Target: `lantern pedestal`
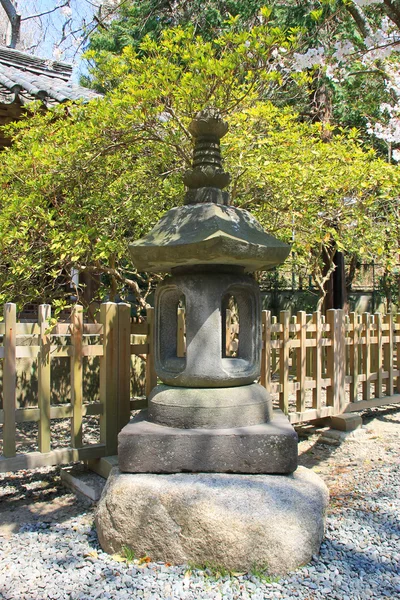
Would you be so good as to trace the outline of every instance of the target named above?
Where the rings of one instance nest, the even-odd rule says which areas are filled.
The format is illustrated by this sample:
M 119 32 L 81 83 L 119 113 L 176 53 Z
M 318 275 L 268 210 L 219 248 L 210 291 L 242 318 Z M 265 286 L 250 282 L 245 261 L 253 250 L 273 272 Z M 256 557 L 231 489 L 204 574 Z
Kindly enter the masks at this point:
M 293 472 L 297 467 L 297 435 L 281 411 L 275 411 L 273 421 L 250 426 L 230 428 L 189 429 L 163 426 L 146 420 L 146 411 L 142 411 L 119 434 L 118 454 L 120 471 L 130 473 L 214 472 L 219 473 L 264 473 L 285 474 Z

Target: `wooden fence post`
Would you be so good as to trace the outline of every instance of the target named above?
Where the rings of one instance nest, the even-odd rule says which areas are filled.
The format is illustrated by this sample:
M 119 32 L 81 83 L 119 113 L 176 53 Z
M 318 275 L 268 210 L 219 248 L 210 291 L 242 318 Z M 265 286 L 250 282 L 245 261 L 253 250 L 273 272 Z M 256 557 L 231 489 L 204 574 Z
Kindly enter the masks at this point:
M 358 402 L 359 370 L 359 339 L 360 325 L 358 317 L 353 311 L 350 315 L 352 345 L 350 347 L 350 374 L 352 378 L 350 385 L 350 402 Z
M 344 310 L 331 309 L 327 311 L 327 318 L 330 328 L 330 336 L 331 344 L 327 349 L 327 372 L 328 376 L 331 380 L 331 385 L 327 390 L 327 406 L 333 406 L 335 414 L 339 414 L 343 411 L 346 404 L 345 389 L 345 371 L 346 367 L 345 342 L 345 329 Z
M 364 334 L 365 343 L 363 350 L 363 370 L 365 377 L 363 384 L 363 400 L 371 400 L 371 389 L 370 385 L 371 369 L 371 344 L 370 340 L 371 336 L 370 323 L 370 313 L 363 313 L 362 317 L 362 321 L 365 329 Z
M 51 431 L 50 427 L 51 423 L 50 416 L 51 392 L 50 371 L 50 345 L 51 341 L 49 329 L 50 327 L 51 309 L 51 305 L 39 305 L 38 312 L 38 322 L 40 327 L 39 342 L 38 369 L 38 405 L 40 413 L 40 417 L 38 429 L 38 441 L 39 451 L 43 453 L 51 452 Z
M 117 402 L 118 392 L 118 320 L 117 305 L 112 302 L 106 302 L 101 305 L 100 314 L 103 327 L 103 354 L 100 358 L 100 398 L 103 408 L 103 413 L 100 419 L 100 442 L 106 444 L 106 451 L 108 455 L 113 455 L 117 454 L 118 441 L 117 442 L 118 430 L 118 406 Z
M 289 311 L 280 311 L 280 322 L 282 329 L 280 333 L 281 346 L 280 349 L 280 367 L 279 369 L 281 389 L 279 397 L 279 401 L 280 409 L 286 414 L 288 414 L 289 408 L 289 365 L 290 343 L 290 331 L 289 327 L 290 323 L 290 315 Z
M 16 419 L 15 415 L 16 407 L 16 305 L 12 303 L 7 303 L 4 307 L 5 333 L 4 338 L 3 386 L 3 409 L 4 413 L 3 436 L 3 455 L 8 458 L 16 456 Z
M 82 446 L 82 412 L 83 390 L 83 358 L 82 354 L 83 342 L 83 307 L 79 305 L 75 305 L 71 312 L 71 344 L 72 348 L 71 363 L 71 399 L 72 409 L 71 432 L 71 444 L 73 448 L 78 448 Z
M 299 342 L 299 346 L 295 351 L 297 354 L 297 381 L 300 386 L 296 393 L 296 409 L 299 413 L 305 411 L 305 395 L 306 391 L 305 388 L 307 360 L 307 349 L 306 345 L 307 333 L 307 317 L 305 311 L 297 311 L 297 323 L 300 328 L 297 334 L 297 338 Z
M 291 360 L 290 361 L 291 373 L 289 370 L 289 376 L 291 375 L 297 379 L 298 370 L 297 369 L 297 348 L 292 346 L 291 347 L 289 355 Z M 293 326 L 294 334 L 293 336 L 289 335 L 291 340 L 296 340 L 298 337 L 296 331 L 296 326 L 298 322 L 296 315 L 291 315 L 290 326 Z
M 382 313 L 376 313 L 374 321 L 376 326 L 376 336 L 377 340 L 376 349 L 376 373 L 377 377 L 375 387 L 375 397 L 378 398 L 382 397 L 383 367 L 383 342 L 382 319 Z
M 119 432 L 129 421 L 131 415 L 130 410 L 130 385 L 131 377 L 130 372 L 131 356 L 130 352 L 131 308 L 130 304 L 126 303 L 120 303 L 117 305 L 118 315 L 118 403 L 118 428 Z
M 154 308 L 147 308 L 148 338 L 147 336 L 149 349 L 147 356 L 146 365 L 146 376 L 145 389 L 146 397 L 148 398 L 152 390 L 157 384 L 157 376 L 155 371 L 154 358 Z
M 388 340 L 384 347 L 384 369 L 388 374 L 386 381 L 386 387 L 385 389 L 386 395 L 390 396 L 393 395 L 394 387 L 394 379 L 393 374 L 394 366 L 393 362 L 394 362 L 393 321 L 393 317 L 391 313 L 390 313 L 385 316 L 385 323 L 387 326 L 387 336 Z
M 262 346 L 261 365 L 261 385 L 270 393 L 271 381 L 271 312 L 263 309 L 262 314 L 262 338 L 263 342 Z
M 396 368 L 398 375 L 397 373 L 396 382 L 396 393 L 400 393 L 400 311 L 396 316 L 396 337 L 398 341 L 396 343 Z
M 315 381 L 315 387 L 313 390 L 313 396 L 312 407 L 318 410 L 321 406 L 321 391 L 322 369 L 322 328 L 321 313 L 318 311 L 313 313 L 312 321 L 315 327 L 315 347 L 313 353 L 313 377 Z
M 275 374 L 277 369 L 277 350 L 274 348 L 272 348 L 271 357 L 271 362 L 272 374 Z M 276 325 L 277 323 L 277 317 L 275 316 L 271 316 L 271 326 Z M 279 338 L 275 332 L 274 334 L 274 341 Z M 400 343 L 399 346 L 400 348 Z

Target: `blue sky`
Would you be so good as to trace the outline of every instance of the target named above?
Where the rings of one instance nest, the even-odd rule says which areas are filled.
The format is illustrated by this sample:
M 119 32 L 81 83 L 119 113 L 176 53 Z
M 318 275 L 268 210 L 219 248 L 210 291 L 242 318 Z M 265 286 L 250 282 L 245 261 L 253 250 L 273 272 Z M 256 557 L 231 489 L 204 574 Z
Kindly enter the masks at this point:
M 18 12 L 22 15 L 21 40 L 21 48 L 41 57 L 75 63 L 75 77 L 79 77 L 79 72 L 84 70 L 84 65 L 80 65 L 80 58 L 84 47 L 80 40 L 82 23 L 90 24 L 98 0 L 70 0 L 69 6 L 63 6 L 66 0 L 19 0 L 17 4 Z M 25 18 L 48 11 L 54 11 L 37 18 Z M 67 38 L 60 44 L 64 25 Z

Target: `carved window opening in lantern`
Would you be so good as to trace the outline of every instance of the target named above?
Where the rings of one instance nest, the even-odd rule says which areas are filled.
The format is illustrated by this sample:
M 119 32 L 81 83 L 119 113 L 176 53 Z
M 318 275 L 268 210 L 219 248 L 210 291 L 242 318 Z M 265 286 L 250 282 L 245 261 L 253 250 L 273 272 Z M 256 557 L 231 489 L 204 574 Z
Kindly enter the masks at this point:
M 253 377 L 253 381 L 258 377 L 260 368 L 261 348 L 261 319 L 260 294 L 255 282 L 251 278 L 244 276 L 241 281 L 229 286 L 222 295 L 221 320 L 223 320 L 222 347 L 221 351 L 226 353 L 221 357 L 223 370 L 231 377 Z M 226 332 L 226 316 L 227 304 L 229 300 L 237 315 L 235 319 L 238 323 L 233 325 L 231 316 L 231 327 L 233 331 L 233 339 L 237 338 L 237 349 L 233 349 L 228 354 L 226 350 L 227 345 Z M 229 299 L 233 298 L 234 302 Z
M 184 293 L 176 285 L 172 284 L 166 286 L 160 290 L 160 295 L 156 297 L 156 334 L 158 338 L 156 346 L 156 359 L 162 369 L 172 373 L 178 374 L 185 370 L 186 364 L 186 341 L 185 337 L 186 333 L 185 314 L 186 299 Z
M 222 322 L 221 326 L 222 338 L 222 358 L 238 358 L 239 354 L 239 345 L 240 325 L 239 306 L 236 296 L 232 294 L 226 294 L 222 300 L 222 307 L 221 314 Z
M 178 301 L 177 308 L 177 357 L 182 358 L 186 356 L 186 299 L 184 294 L 182 294 Z

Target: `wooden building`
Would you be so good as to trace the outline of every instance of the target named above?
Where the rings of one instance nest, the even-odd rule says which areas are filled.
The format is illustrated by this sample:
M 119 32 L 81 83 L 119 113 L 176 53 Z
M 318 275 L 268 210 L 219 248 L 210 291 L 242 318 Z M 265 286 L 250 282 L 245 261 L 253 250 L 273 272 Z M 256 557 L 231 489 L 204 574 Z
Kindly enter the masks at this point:
M 1 126 L 20 118 L 27 104 L 35 100 L 40 100 L 45 107 L 67 101 L 82 100 L 89 101 L 99 95 L 94 91 L 76 84 L 71 80 L 72 74 L 72 66 L 67 63 L 49 60 L 30 55 L 20 51 L 2 46 L 0 50 L 0 149 L 10 145 L 10 140 L 4 137 Z

